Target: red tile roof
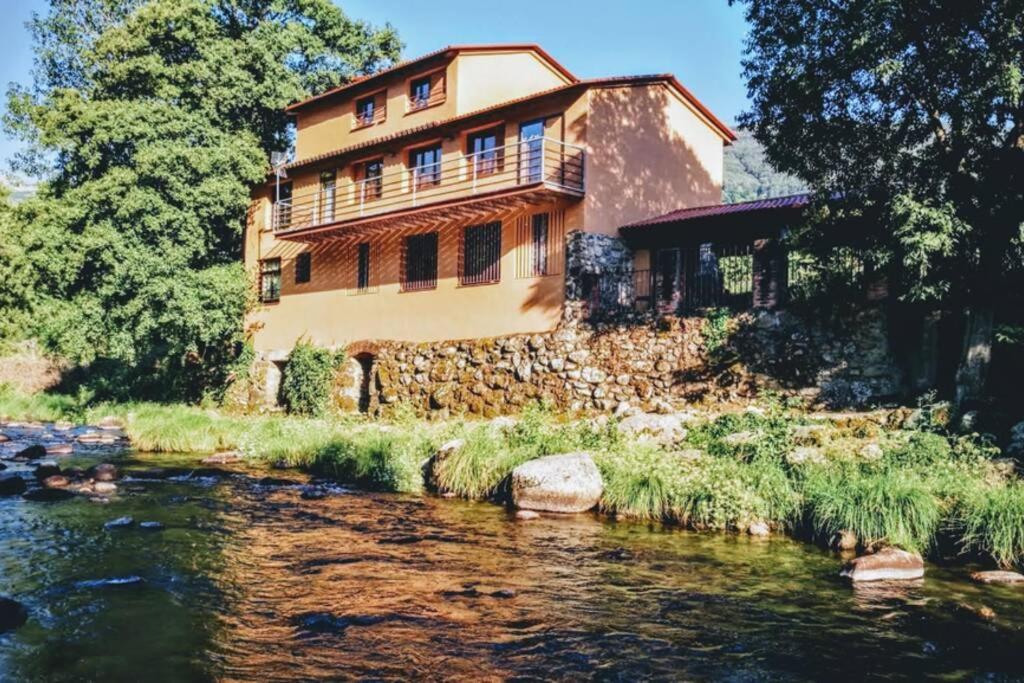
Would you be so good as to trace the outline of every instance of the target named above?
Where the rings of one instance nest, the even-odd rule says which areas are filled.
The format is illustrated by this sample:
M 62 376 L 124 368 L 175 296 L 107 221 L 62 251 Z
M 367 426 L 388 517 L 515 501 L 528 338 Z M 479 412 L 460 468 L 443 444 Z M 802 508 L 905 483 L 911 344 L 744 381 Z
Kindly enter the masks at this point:
M 662 215 L 646 219 L 621 227 L 620 230 L 629 231 L 644 228 L 674 224 L 696 219 L 752 212 L 801 209 L 810 203 L 811 196 L 808 192 L 792 195 L 728 204 L 720 204 L 679 209 Z
M 456 45 L 448 46 L 416 58 L 402 61 L 373 74 L 358 77 L 347 83 L 301 101 L 292 104 L 285 108 L 285 112 L 294 112 L 308 105 L 333 96 L 354 87 L 377 79 L 383 76 L 401 71 L 442 55 L 454 56 L 461 52 L 474 52 L 500 50 L 526 50 L 535 52 L 552 67 L 566 78 L 569 82 L 574 83 L 579 81 L 572 73 L 537 44 L 480 44 L 478 45 Z

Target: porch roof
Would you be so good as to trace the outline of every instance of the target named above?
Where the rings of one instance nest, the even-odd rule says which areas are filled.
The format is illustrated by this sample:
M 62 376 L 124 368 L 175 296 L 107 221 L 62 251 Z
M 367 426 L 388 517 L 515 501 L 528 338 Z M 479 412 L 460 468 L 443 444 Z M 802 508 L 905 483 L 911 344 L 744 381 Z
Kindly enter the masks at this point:
M 683 227 L 705 219 L 742 214 L 762 213 L 783 211 L 792 212 L 801 210 L 810 203 L 811 197 L 810 193 L 801 193 L 792 195 L 727 204 L 719 204 L 679 209 L 662 215 L 641 220 L 621 227 L 620 230 L 628 234 L 647 228 L 665 226 L 676 226 Z

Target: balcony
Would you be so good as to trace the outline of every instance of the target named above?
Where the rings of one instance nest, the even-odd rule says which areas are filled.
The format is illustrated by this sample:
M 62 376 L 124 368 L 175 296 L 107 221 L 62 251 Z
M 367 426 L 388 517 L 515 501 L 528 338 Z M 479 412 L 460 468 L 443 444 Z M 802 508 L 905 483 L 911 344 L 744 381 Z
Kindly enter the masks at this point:
M 580 147 L 549 138 L 537 138 L 425 165 L 383 173 L 274 202 L 272 215 L 273 229 L 279 238 L 306 242 L 338 236 L 352 230 L 415 224 L 441 220 L 486 218 L 496 211 L 508 210 L 561 198 L 578 199 L 584 195 L 584 150 Z

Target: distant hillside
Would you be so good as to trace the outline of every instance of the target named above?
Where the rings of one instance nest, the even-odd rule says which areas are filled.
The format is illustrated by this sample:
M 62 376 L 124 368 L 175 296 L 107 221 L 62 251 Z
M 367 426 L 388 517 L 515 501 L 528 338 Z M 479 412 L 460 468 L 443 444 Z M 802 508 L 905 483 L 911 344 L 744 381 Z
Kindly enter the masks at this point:
M 738 130 L 738 141 L 725 148 L 723 202 L 732 203 L 776 196 L 782 196 L 803 192 L 806 188 L 798 179 L 775 170 L 766 159 L 763 148 L 748 131 Z

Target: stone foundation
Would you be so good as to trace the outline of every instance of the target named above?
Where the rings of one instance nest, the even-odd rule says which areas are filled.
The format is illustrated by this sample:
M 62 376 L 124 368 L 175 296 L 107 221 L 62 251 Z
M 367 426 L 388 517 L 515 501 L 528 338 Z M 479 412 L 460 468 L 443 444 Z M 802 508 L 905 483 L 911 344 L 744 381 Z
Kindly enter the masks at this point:
M 637 316 L 629 323 L 597 324 L 582 323 L 569 305 L 564 325 L 552 333 L 424 344 L 377 342 L 370 388 L 374 401 L 384 410 L 405 402 L 421 413 L 443 415 L 463 413 L 491 416 L 516 412 L 532 400 L 547 400 L 559 409 L 573 411 L 613 411 L 623 402 L 654 412 L 697 402 L 742 401 L 767 391 L 805 398 L 810 403 L 831 408 L 859 407 L 896 397 L 902 389 L 901 373 L 888 350 L 885 315 L 875 307 L 830 324 L 806 320 L 784 311 L 756 311 L 739 314 L 729 321 L 729 340 L 718 349 L 708 349 L 703 334 L 704 318 L 659 318 Z

